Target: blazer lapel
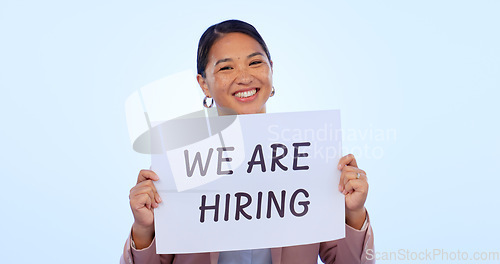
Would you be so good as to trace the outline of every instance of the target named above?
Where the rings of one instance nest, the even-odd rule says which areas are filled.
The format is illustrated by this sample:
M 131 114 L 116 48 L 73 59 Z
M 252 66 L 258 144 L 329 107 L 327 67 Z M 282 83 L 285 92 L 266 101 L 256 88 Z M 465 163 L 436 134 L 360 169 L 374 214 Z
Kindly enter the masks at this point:
M 282 250 L 281 246 L 280 248 L 271 248 L 272 262 L 272 264 L 281 264 Z

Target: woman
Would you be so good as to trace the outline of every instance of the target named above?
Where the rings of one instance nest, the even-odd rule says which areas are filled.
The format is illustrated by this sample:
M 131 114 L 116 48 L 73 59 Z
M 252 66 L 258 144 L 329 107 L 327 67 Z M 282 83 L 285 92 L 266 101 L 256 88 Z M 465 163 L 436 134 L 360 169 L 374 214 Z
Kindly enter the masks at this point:
M 130 204 L 135 219 L 130 237 L 127 241 L 121 263 L 274 263 L 316 263 L 318 254 L 325 263 L 369 263 L 366 257 L 366 250 L 373 247 L 373 236 L 364 204 L 367 196 L 368 186 L 365 172 L 358 168 L 354 156 L 350 154 L 341 158 L 337 168 L 342 171 L 338 190 L 346 195 L 346 238 L 329 242 L 280 248 L 211 253 L 168 255 L 159 255 L 155 253 L 153 209 L 162 201 L 155 188 L 153 181 L 160 179 L 153 171 L 143 170 L 139 173 L 137 185 L 130 190 Z M 272 84 L 273 64 L 266 44 L 254 27 L 247 23 L 236 20 L 228 20 L 212 26 L 205 31 L 199 42 L 197 64 L 198 73 L 197 80 L 206 97 L 203 102 L 205 107 L 211 107 L 215 101 L 219 115 L 266 113 L 266 101 L 276 93 Z

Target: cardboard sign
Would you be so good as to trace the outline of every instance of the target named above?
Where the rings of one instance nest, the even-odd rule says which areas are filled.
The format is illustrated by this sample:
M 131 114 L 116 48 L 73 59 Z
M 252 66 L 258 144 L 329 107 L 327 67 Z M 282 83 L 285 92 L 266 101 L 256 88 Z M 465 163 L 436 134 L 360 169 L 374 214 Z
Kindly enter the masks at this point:
M 168 121 L 155 126 L 151 133 L 151 146 L 161 146 L 152 156 L 152 168 L 160 179 L 155 185 L 163 201 L 155 211 L 155 234 L 158 254 L 173 254 L 281 247 L 335 240 L 345 237 L 344 196 L 337 190 L 341 172 L 336 168 L 341 155 L 340 112 L 336 110 L 325 111 L 204 117 L 186 117 Z

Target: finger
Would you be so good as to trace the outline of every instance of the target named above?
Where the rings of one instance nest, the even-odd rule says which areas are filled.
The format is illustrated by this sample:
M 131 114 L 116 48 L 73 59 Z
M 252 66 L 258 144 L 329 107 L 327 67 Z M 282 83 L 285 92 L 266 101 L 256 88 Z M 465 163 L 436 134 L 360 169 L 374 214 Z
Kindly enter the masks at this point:
M 132 189 L 131 188 L 130 196 L 128 197 L 133 197 L 138 195 L 140 194 L 147 193 L 151 194 L 151 198 L 154 198 L 154 193 L 153 189 L 149 186 L 137 186 Z
M 152 189 L 154 194 L 154 199 L 156 202 L 157 203 L 161 203 L 162 201 L 162 200 L 158 193 L 155 184 L 151 181 L 153 180 L 147 180 L 137 184 L 134 188 L 132 188 L 130 192 L 137 192 L 137 190 L 143 187 L 147 187 Z
M 136 209 L 134 210 L 139 210 L 144 208 L 151 209 L 152 205 L 152 202 L 150 197 L 147 193 L 143 193 L 133 197 L 135 198 L 130 200 L 131 208 Z
M 355 181 L 361 180 L 362 181 L 367 181 L 367 179 L 366 175 L 360 174 L 360 176 L 361 177 L 357 178 L 357 173 L 356 176 L 351 177 L 351 175 L 349 175 L 346 177 L 345 178 L 344 187 L 344 191 L 347 187 L 347 185 L 349 182 L 354 180 Z
M 344 188 L 343 194 L 347 194 L 355 192 L 364 192 L 367 190 L 368 184 L 367 182 L 361 179 L 356 179 L 354 180 L 350 180 L 345 186 L 345 190 Z
M 366 179 L 366 172 L 362 170 L 355 167 L 347 166 L 343 169 L 344 178 L 343 179 L 344 187 L 350 179 L 351 180 L 356 179 Z M 359 178 L 358 177 L 358 172 L 359 174 Z
M 157 192 L 156 187 L 153 181 L 151 180 L 146 180 L 139 183 L 130 190 L 131 192 L 135 190 L 135 189 L 139 189 L 145 187 L 150 188 L 155 192 Z
M 144 169 L 139 172 L 137 183 L 139 183 L 147 180 L 151 180 L 155 181 L 159 180 L 159 178 L 157 174 L 151 170 L 146 170 Z
M 154 200 L 155 196 L 152 189 L 148 187 L 139 187 L 141 188 L 136 188 L 131 192 L 129 197 L 131 201 L 132 200 L 137 198 L 135 197 L 138 197 L 144 194 L 147 194 L 152 201 Z
M 131 190 L 130 199 L 135 199 L 133 198 L 139 195 L 146 194 L 150 197 L 152 205 L 156 208 L 157 207 L 156 194 L 154 189 L 150 186 L 139 186 L 135 187 Z
M 157 204 L 162 202 L 162 200 L 156 188 L 155 184 L 151 181 L 149 181 L 150 186 L 152 189 L 154 196 L 154 200 L 156 204 L 156 205 L 155 209 L 157 206 Z
M 338 188 L 340 192 L 343 192 L 344 188 L 344 184 L 345 186 L 344 182 L 345 174 L 342 170 L 340 177 Z
M 349 166 L 345 166 L 342 170 L 340 179 L 339 184 L 339 191 L 341 192 L 343 191 L 348 180 L 357 178 L 357 173 L 360 173 L 360 177 L 361 175 L 365 175 L 366 177 L 366 172 L 356 167 Z
M 155 194 L 155 199 L 158 204 L 162 202 L 162 200 L 160 196 L 156 191 Z
M 354 166 L 347 165 L 343 167 L 342 171 L 353 172 L 361 172 L 365 173 L 364 170 L 363 170 L 359 168 Z
M 338 167 L 339 170 L 342 170 L 344 166 L 348 165 L 351 166 L 358 167 L 356 160 L 353 154 L 349 154 L 345 156 L 344 156 L 339 160 Z

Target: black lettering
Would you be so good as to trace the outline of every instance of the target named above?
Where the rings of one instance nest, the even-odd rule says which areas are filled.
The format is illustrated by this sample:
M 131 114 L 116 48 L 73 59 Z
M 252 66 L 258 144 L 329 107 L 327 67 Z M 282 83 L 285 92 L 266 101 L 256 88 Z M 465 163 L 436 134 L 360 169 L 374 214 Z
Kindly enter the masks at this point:
M 282 144 L 276 143 L 277 144 L 272 144 L 271 146 L 273 150 L 271 166 L 271 171 L 275 172 L 275 165 L 278 165 L 283 171 L 287 171 L 288 168 L 282 164 L 281 165 L 280 159 L 281 159 L 287 155 L 288 151 L 286 146 Z M 278 147 L 282 149 L 283 151 L 282 155 L 276 156 L 277 150 Z
M 245 212 L 244 209 L 250 205 L 252 201 L 251 195 L 250 195 L 247 193 L 241 192 L 239 192 L 235 194 L 236 199 L 237 197 L 236 206 L 236 211 L 235 220 L 239 220 L 240 216 L 240 212 L 245 218 L 249 219 L 253 218 Z M 243 196 L 247 198 L 247 202 L 245 204 L 241 205 L 241 197 Z
M 299 147 L 304 146 L 309 146 L 311 145 L 310 142 L 303 142 L 299 143 L 295 143 L 291 144 L 294 146 L 294 155 L 293 166 L 293 170 L 308 170 L 309 168 L 309 166 L 299 166 L 297 165 L 299 156 L 300 157 L 308 157 L 308 153 L 299 153 Z
M 197 152 L 195 156 L 194 161 L 191 167 L 191 169 L 189 165 L 189 154 L 188 149 L 184 151 L 186 167 L 187 176 L 190 177 L 192 176 L 195 169 L 197 163 L 199 164 L 200 172 L 201 176 L 205 176 L 207 172 L 209 165 L 211 156 L 213 152 L 213 148 L 210 148 L 209 151 L 204 168 L 201 160 L 201 156 L 200 152 Z
M 309 197 L 309 193 L 305 190 L 303 189 L 298 189 L 292 194 L 290 202 L 290 210 L 293 215 L 297 217 L 300 217 L 305 215 L 308 211 L 308 206 L 310 203 L 310 201 L 301 201 L 297 204 L 303 206 L 303 211 L 299 213 L 295 210 L 295 205 L 294 207 L 295 201 L 295 200 L 298 194 L 301 193 L 307 198 Z
M 225 209 L 224 220 L 227 221 L 229 220 L 229 212 L 230 198 L 231 196 L 228 192 L 226 195 L 225 205 Z
M 265 172 L 266 170 L 262 148 L 262 147 L 259 143 L 255 148 L 253 153 L 251 161 L 248 162 L 249 168 L 248 166 L 247 173 L 249 173 L 251 172 L 254 165 L 256 164 L 260 164 L 262 172 Z M 257 155 L 258 153 L 259 155 L 259 159 L 261 160 L 257 161 L 255 160 Z
M 201 212 L 200 217 L 200 221 L 202 224 L 205 220 L 205 211 L 208 210 L 215 210 L 214 213 L 214 222 L 217 222 L 218 220 L 219 207 L 220 195 L 218 194 L 216 194 L 215 199 L 215 205 L 211 206 L 206 206 L 206 195 L 202 195 L 201 201 L 201 205 L 199 208 Z
M 256 218 L 259 219 L 261 218 L 262 200 L 263 193 L 262 192 L 258 192 L 258 198 L 257 209 Z
M 268 201 L 267 214 L 267 218 L 271 218 L 271 203 L 273 202 L 280 217 L 282 218 L 284 217 L 285 203 L 285 199 L 286 191 L 284 190 L 282 190 L 281 195 L 281 206 L 279 205 L 277 200 L 275 196 L 273 191 L 269 191 L 268 194 Z
M 222 162 L 228 162 L 232 161 L 232 159 L 231 157 L 225 158 L 222 157 L 223 151 L 234 151 L 234 147 L 220 147 L 222 148 L 217 148 L 218 154 L 218 159 L 217 174 L 220 175 L 224 175 L 224 174 L 228 175 L 233 174 L 233 170 L 223 171 L 221 169 Z

